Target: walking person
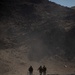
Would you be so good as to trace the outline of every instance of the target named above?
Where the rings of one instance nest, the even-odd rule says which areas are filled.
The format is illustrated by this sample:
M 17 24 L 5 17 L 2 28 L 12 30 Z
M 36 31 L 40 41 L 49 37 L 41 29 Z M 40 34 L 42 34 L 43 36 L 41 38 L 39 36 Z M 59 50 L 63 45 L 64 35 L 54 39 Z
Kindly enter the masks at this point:
M 47 69 L 44 64 L 43 69 L 43 75 L 47 75 L 46 74 Z
M 28 70 L 29 71 L 29 75 L 33 75 L 33 67 L 31 65 Z
M 40 74 L 41 75 L 42 75 L 42 67 L 41 65 L 38 69 Z

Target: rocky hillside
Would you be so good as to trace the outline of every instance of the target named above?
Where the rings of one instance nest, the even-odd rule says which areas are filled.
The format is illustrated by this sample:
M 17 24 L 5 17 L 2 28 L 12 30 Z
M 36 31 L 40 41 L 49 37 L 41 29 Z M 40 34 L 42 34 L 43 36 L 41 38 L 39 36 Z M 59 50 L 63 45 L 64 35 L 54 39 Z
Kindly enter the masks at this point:
M 7 70 L 8 66 L 7 68 L 7 66 L 13 63 L 13 66 L 9 66 L 9 68 L 15 66 L 16 69 L 21 68 L 23 67 L 19 66 L 18 65 L 18 64 L 25 65 L 26 63 L 30 64 L 29 61 L 36 62 L 36 66 L 38 64 L 37 61 L 41 62 L 47 59 L 49 60 L 49 58 L 53 60 L 54 61 L 53 59 L 59 59 L 62 61 L 73 61 L 75 58 L 75 45 L 74 47 L 75 41 L 75 21 L 75 10 L 72 9 L 67 7 L 64 7 L 60 5 L 58 5 L 52 2 L 50 2 L 46 0 L 11 0 L 4 0 L 0 1 L 0 59 L 1 63 L 0 64 L 2 64 L 6 66 L 6 68 L 3 70 L 4 72 L 0 71 L 1 75 L 5 72 L 12 70 L 10 69 Z M 52 63 L 51 61 L 50 63 Z
M 73 9 L 75 9 L 75 6 L 72 6 L 74 7 L 70 7 Z
M 4 49 L 13 48 L 27 44 L 26 45 L 30 47 L 31 47 L 30 52 L 31 57 L 32 55 L 37 57 L 38 55 L 34 53 L 36 52 L 40 53 L 40 51 L 43 53 L 39 54 L 43 57 L 44 55 L 48 55 L 55 54 L 53 55 L 60 53 L 61 55 L 62 51 L 66 50 L 67 47 L 68 49 L 72 45 L 72 49 L 73 48 L 75 47 L 70 43 L 70 42 L 74 43 L 74 40 L 72 38 L 74 38 L 74 35 L 70 36 L 72 35 L 70 34 L 75 32 L 71 29 L 73 28 L 74 30 L 75 18 L 75 10 L 65 7 L 63 7 L 52 2 L 50 2 L 46 0 L 43 1 L 41 0 L 20 1 L 11 1 L 13 0 L 9 1 L 9 0 L 7 2 L 5 1 L 1 1 L 0 4 L 0 22 L 0 36 L 1 34 L 0 41 L 0 49 Z M 71 41 L 70 41 L 71 39 L 73 40 Z M 70 46 L 68 46 L 69 44 Z M 70 39 L 67 39 L 68 38 Z

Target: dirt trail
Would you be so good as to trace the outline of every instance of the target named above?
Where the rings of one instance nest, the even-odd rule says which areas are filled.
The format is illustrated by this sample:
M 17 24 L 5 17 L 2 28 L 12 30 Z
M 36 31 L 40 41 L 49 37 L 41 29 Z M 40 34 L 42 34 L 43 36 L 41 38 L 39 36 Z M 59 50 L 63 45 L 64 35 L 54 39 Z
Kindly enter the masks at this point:
M 27 54 L 29 53 L 23 51 L 25 51 L 22 47 L 21 48 L 20 48 L 19 47 L 18 52 L 16 49 L 12 49 L 0 50 L 0 75 L 30 75 L 28 73 L 28 69 L 30 65 L 32 65 L 34 69 L 34 75 L 37 75 L 35 74 L 39 75 L 39 74 L 38 70 L 37 70 L 40 65 L 46 65 L 47 69 L 47 73 L 48 75 L 51 74 L 74 74 L 75 72 L 75 64 L 73 63 L 66 62 L 60 61 L 57 60 L 52 58 L 53 59 L 49 58 L 44 58 L 43 60 L 39 61 L 35 62 L 37 61 L 31 61 L 27 58 Z M 21 50 L 21 49 L 22 48 L 24 50 Z

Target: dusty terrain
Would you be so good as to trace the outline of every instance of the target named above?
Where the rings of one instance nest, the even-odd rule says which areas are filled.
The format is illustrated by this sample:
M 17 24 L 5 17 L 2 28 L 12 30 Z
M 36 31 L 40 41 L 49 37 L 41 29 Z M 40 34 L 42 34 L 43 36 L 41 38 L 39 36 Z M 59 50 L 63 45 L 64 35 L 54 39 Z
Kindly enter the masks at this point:
M 74 61 L 72 62 L 63 61 L 62 59 L 57 56 L 55 57 L 49 57 L 51 58 L 46 57 L 44 58 L 40 61 L 32 61 L 28 60 L 27 54 L 28 56 L 28 54 L 24 47 L 24 46 L 14 49 L 12 49 L 0 50 L 0 75 L 28 75 L 28 69 L 30 65 L 32 65 L 34 69 L 34 75 L 39 74 L 37 69 L 39 69 L 37 68 L 41 65 L 46 65 L 47 69 L 47 74 L 74 74 L 75 72 L 75 66 Z

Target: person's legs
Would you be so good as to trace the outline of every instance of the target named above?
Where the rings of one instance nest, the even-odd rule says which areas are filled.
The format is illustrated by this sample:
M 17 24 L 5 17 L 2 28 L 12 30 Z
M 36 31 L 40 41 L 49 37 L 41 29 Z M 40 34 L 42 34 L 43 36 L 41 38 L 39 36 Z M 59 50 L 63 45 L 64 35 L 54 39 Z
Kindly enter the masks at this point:
M 42 73 L 39 74 L 42 75 Z
M 31 72 L 31 75 L 33 75 L 33 72 Z
M 31 71 L 30 74 L 31 75 L 33 75 Z

